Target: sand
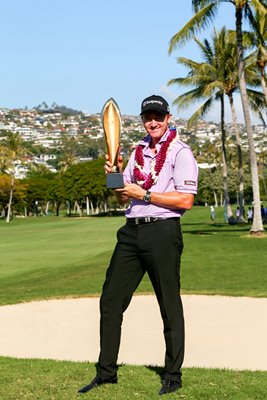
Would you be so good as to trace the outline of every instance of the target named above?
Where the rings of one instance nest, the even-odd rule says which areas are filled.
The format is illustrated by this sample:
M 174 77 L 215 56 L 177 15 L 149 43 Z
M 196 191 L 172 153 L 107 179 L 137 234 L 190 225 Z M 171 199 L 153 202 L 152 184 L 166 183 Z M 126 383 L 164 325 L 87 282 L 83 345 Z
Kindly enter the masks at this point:
M 186 347 L 184 367 L 226 368 L 238 370 L 267 370 L 267 299 L 238 297 L 183 295 L 183 299 L 186 327 Z M 53 300 L 25 303 L 0 307 L 0 355 L 21 358 L 32 358 L 97 362 L 99 350 L 99 298 L 70 299 Z M 164 343 L 162 322 L 155 296 L 135 295 L 124 316 L 121 345 L 118 362 L 122 363 L 142 365 L 163 365 L 165 348 Z

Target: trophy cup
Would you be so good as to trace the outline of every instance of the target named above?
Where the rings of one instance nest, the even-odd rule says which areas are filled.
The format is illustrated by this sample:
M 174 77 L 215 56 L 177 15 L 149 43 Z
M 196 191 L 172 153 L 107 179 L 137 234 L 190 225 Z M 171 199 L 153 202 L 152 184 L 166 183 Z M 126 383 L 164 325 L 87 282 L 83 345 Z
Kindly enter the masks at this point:
M 119 172 L 119 169 L 117 165 L 118 161 L 120 141 L 121 123 L 121 119 L 119 107 L 113 98 L 110 98 L 104 105 L 101 114 L 102 125 L 103 127 L 109 160 L 113 165 L 111 173 L 107 174 L 106 179 L 106 187 L 110 189 L 123 188 L 124 186 L 123 174 Z

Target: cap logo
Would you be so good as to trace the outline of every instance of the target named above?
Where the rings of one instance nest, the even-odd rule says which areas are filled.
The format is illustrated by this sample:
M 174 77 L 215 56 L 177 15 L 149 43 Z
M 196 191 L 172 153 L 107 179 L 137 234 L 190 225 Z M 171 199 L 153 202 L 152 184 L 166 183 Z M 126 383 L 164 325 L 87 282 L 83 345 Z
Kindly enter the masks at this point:
M 143 102 L 143 106 L 144 108 L 147 104 L 151 104 L 156 103 L 162 105 L 163 105 L 163 102 L 162 102 L 158 100 L 149 100 L 151 101 L 147 101 Z

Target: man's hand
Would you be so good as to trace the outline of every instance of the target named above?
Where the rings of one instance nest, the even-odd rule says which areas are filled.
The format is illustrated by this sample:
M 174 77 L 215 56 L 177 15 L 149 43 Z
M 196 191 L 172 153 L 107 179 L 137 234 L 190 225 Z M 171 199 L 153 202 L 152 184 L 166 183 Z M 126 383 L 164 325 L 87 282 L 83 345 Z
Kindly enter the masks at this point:
M 106 162 L 104 166 L 105 173 L 107 174 L 112 172 L 112 168 L 113 166 L 109 160 L 109 155 L 105 154 Z M 118 158 L 117 166 L 119 170 L 119 172 L 122 172 L 123 166 L 123 160 L 121 155 L 119 155 Z
M 143 198 L 146 192 L 146 190 L 145 190 L 138 185 L 133 183 L 129 184 L 126 183 L 124 188 L 120 189 L 116 189 L 115 191 L 120 194 L 124 197 L 137 199 L 139 200 L 143 200 Z

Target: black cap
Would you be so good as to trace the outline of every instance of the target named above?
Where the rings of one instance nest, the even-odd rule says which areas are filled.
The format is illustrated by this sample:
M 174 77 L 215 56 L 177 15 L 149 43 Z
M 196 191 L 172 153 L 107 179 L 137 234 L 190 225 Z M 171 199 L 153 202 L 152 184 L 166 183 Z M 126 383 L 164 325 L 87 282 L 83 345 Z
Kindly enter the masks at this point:
M 156 111 L 163 114 L 169 114 L 170 112 L 169 104 L 167 102 L 163 97 L 157 95 L 153 95 L 146 98 L 142 101 L 141 107 L 141 111 L 140 115 L 147 111 Z

